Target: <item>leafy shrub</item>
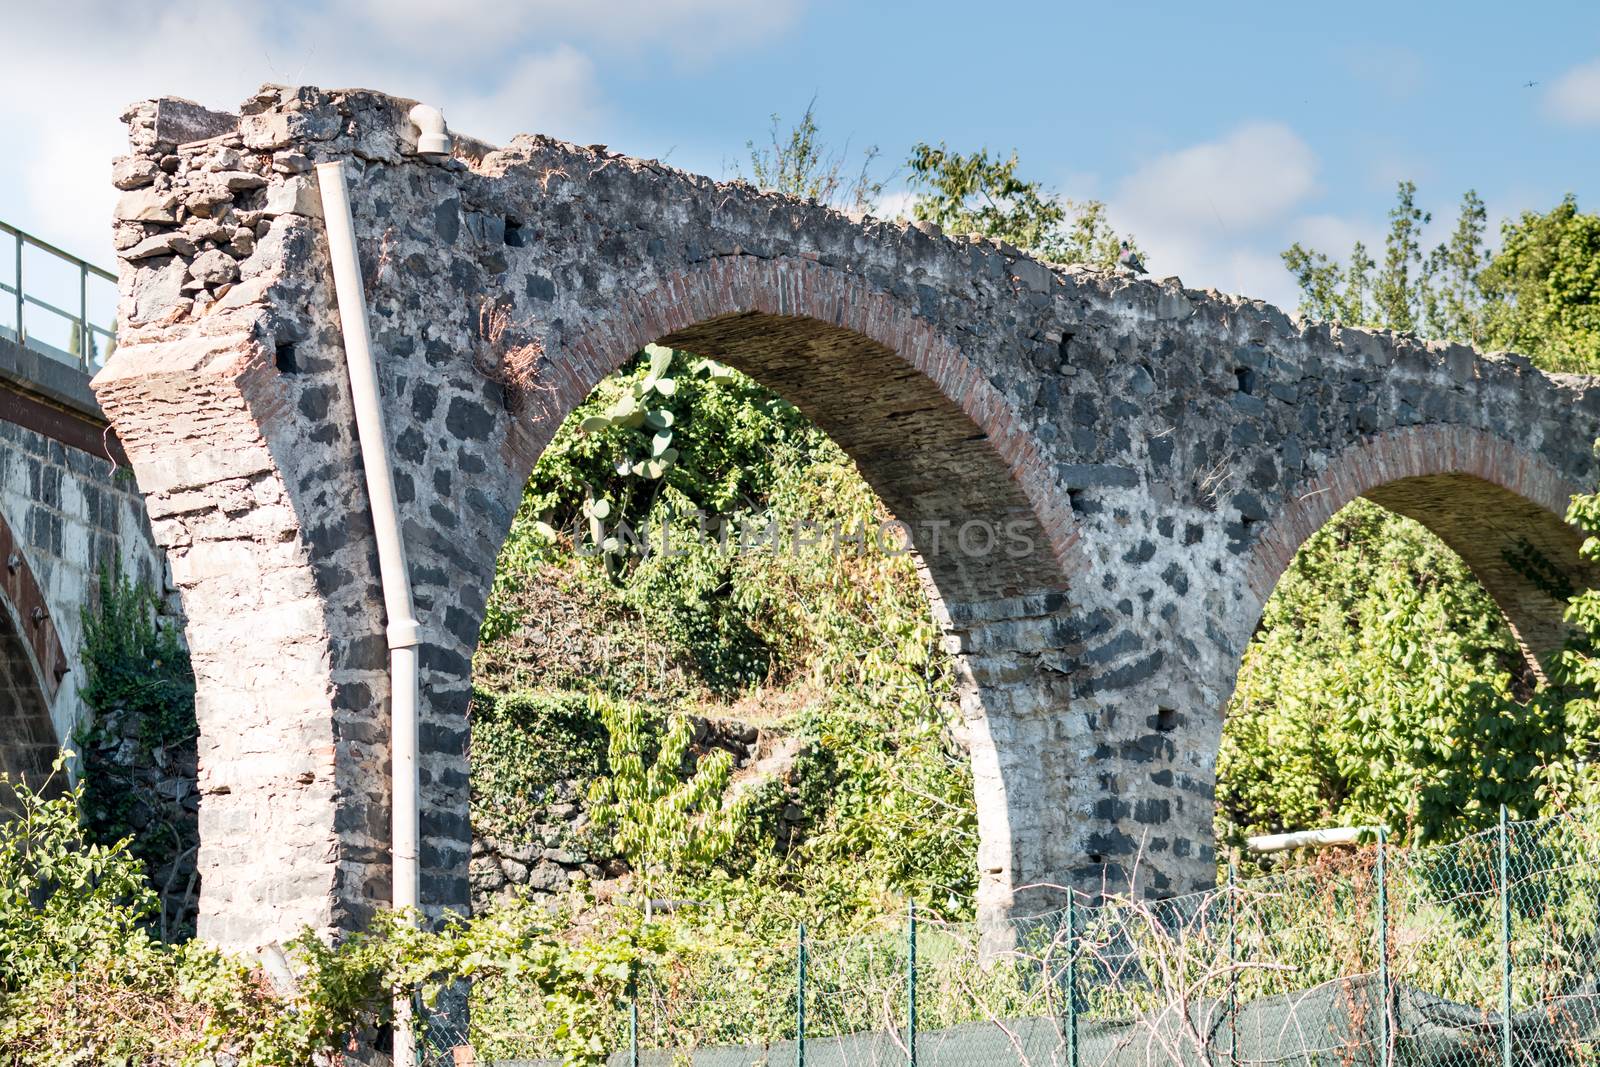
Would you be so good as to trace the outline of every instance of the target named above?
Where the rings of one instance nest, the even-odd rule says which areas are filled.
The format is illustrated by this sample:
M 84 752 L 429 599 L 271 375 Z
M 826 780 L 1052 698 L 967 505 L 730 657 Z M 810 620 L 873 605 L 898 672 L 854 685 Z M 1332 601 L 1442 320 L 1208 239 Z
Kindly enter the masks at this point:
M 912 558 L 844 545 L 796 543 L 797 521 L 848 531 L 874 527 L 888 516 L 847 456 L 799 413 L 741 375 L 677 352 L 665 360 L 657 349 L 607 381 L 569 418 L 536 468 L 497 578 L 497 604 L 535 603 L 527 587 L 554 579 L 591 595 L 575 619 L 639 649 L 636 631 L 661 635 L 688 684 L 627 654 L 593 665 L 589 676 L 540 679 L 575 691 L 598 691 L 643 707 L 718 715 L 718 699 L 740 697 L 742 707 L 778 706 L 771 724 L 804 737 L 804 753 L 787 777 L 748 799 L 751 818 L 709 879 L 693 877 L 693 896 L 712 900 L 735 922 L 787 924 L 802 915 L 848 924 L 858 908 L 878 914 L 886 900 L 907 892 L 940 907 L 970 908 L 975 882 L 975 814 L 950 665 Z M 716 537 L 673 539 L 674 554 L 615 554 L 609 562 L 576 554 L 570 529 L 583 539 L 596 500 L 606 501 L 613 531 L 619 515 L 640 529 L 703 512 L 726 514 L 777 539 L 743 551 L 729 551 Z M 505 810 L 516 810 L 504 782 L 527 779 L 537 757 L 498 722 L 474 723 L 474 788 Z M 655 478 L 634 471 L 649 427 L 635 405 L 643 398 L 650 411 L 670 410 L 676 459 Z M 532 625 L 551 631 L 542 617 L 486 623 L 484 635 L 501 675 L 509 673 L 508 635 Z M 800 830 L 776 856 L 772 848 L 780 818 Z M 671 374 L 677 378 L 669 396 L 642 386 Z M 538 662 L 547 644 L 523 646 L 528 660 Z M 570 743 L 556 730 L 557 749 Z
M 140 716 L 146 751 L 193 738 L 195 731 L 194 702 L 195 684 L 189 657 L 175 628 L 159 626 L 160 603 L 157 594 L 146 585 L 135 583 L 117 569 L 102 567 L 94 606 L 83 609 L 84 659 L 87 681 L 82 693 L 84 701 L 94 709 L 124 708 Z
M 1360 500 L 1345 509 L 1303 545 L 1270 600 L 1244 662 L 1228 713 L 1218 763 L 1218 838 L 1240 845 L 1245 832 L 1381 823 L 1397 829 L 1412 827 L 1425 839 L 1440 840 L 1492 821 L 1502 800 L 1519 812 L 1535 811 L 1533 769 L 1551 748 L 1553 725 L 1545 715 L 1509 714 L 1516 688 L 1528 692 L 1527 668 L 1498 608 L 1456 555 L 1418 524 Z
M 671 877 L 697 874 L 728 851 L 737 837 L 748 805 L 743 797 L 724 803 L 732 768 L 732 756 L 722 749 L 695 760 L 690 755 L 694 727 L 686 717 L 673 716 L 663 736 L 656 733 L 651 715 L 637 707 L 593 697 L 590 706 L 609 733 L 607 760 L 610 773 L 594 781 L 588 795 L 596 826 L 611 831 L 614 844 L 629 863 L 647 900 Z
M 147 585 L 136 583 L 114 568 L 102 568 L 94 601 L 83 608 L 83 659 L 87 680 L 81 695 L 91 714 L 74 736 L 83 788 L 82 813 L 92 837 L 106 846 L 130 838 L 132 851 L 150 872 L 164 872 L 171 890 L 154 919 L 165 936 L 178 937 L 191 930 L 196 874 L 193 858 L 198 847 L 197 816 L 177 799 L 158 797 L 150 787 L 153 778 L 196 774 L 198 729 L 195 714 L 195 683 L 189 657 L 174 627 L 160 625 L 160 599 Z
M 127 839 L 107 845 L 95 840 L 78 822 L 81 786 L 47 797 L 0 776 L 14 817 L 0 824 L 0 1043 L 10 1063 L 45 1064 L 92 1062 L 183 1062 L 239 1042 L 269 1011 L 270 993 L 241 966 L 199 945 L 173 947 L 158 941 L 148 931 L 158 904 Z M 263 1049 L 250 1063 L 290 1063 L 309 1046 Z
M 520 1002 L 505 1021 L 541 1019 L 544 1049 L 575 1064 L 597 1063 L 603 1051 L 603 1026 L 639 960 L 651 951 L 653 933 L 628 914 L 574 944 L 558 934 L 545 907 L 516 901 L 479 920 L 450 917 L 438 929 L 423 928 L 392 912 L 379 915 L 367 930 L 328 944 L 309 930 L 284 946 L 290 978 L 283 989 L 254 966 L 196 942 L 175 946 L 156 939 L 148 928 L 157 903 L 127 839 L 107 846 L 89 837 L 77 818 L 81 787 L 47 796 L 0 776 L 13 817 L 0 823 L 0 1054 L 7 1064 L 196 1064 L 226 1053 L 244 1067 L 301 1067 L 367 1041 L 390 1020 L 392 988 L 415 988 L 429 1003 L 464 979 L 479 981 L 485 1003 L 502 1011 Z M 484 1018 L 492 1050 L 494 1013 Z

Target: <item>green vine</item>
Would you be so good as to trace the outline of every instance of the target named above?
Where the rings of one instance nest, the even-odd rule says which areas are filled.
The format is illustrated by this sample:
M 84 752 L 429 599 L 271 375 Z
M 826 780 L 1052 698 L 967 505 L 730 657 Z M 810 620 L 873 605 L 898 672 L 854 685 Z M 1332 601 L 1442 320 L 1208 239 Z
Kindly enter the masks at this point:
M 87 683 L 81 695 L 92 716 L 74 735 L 83 789 L 83 817 L 92 840 L 108 846 L 130 838 L 132 853 L 163 880 L 159 888 L 181 898 L 165 902 L 160 915 L 162 932 L 171 938 L 190 932 L 188 915 L 197 889 L 188 875 L 198 840 L 195 812 L 185 809 L 182 796 L 151 797 L 150 779 L 193 780 L 196 747 L 195 684 L 189 657 L 174 627 L 160 625 L 160 599 L 148 585 L 132 581 L 115 567 L 102 568 L 94 601 L 83 610 L 83 653 Z

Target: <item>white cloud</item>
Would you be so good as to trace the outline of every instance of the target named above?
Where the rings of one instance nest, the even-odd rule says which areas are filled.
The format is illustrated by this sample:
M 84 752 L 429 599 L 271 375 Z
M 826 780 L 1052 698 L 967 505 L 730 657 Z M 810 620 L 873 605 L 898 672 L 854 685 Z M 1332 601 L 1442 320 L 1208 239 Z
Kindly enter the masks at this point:
M 1299 242 L 1312 249 L 1322 252 L 1342 261 L 1358 241 L 1364 244 L 1369 254 L 1382 243 L 1384 233 L 1380 218 L 1376 215 L 1371 219 L 1354 220 L 1331 214 L 1311 214 L 1296 218 L 1288 224 L 1286 236 L 1290 242 Z
M 162 95 L 184 96 L 223 110 L 234 107 L 264 82 L 370 87 L 439 105 L 457 130 L 502 143 L 518 132 L 542 132 L 580 141 L 602 139 L 601 122 L 607 118 L 601 61 L 638 64 L 644 50 L 671 63 L 706 59 L 771 38 L 800 16 L 805 0 L 512 0 L 337 0 L 312 10 L 294 4 L 264 5 L 195 0 L 170 0 L 154 12 L 146 5 L 97 0 L 56 0 L 7 11 L 8 38 L 28 45 L 10 50 L 0 68 L 0 91 L 13 105 L 0 110 L 0 138 L 17 164 L 0 170 L 0 217 L 98 262 L 111 263 L 109 161 L 125 151 L 125 131 L 117 116 L 130 101 Z
M 17 105 L 0 110 L 0 140 L 20 163 L 0 179 L 0 216 L 94 261 L 110 265 L 110 213 L 116 194 L 109 181 L 110 160 L 126 151 L 126 131 L 117 117 L 129 102 L 162 93 L 190 97 L 218 107 L 232 107 L 269 74 L 264 57 L 230 55 L 229 43 L 271 39 L 262 15 L 192 3 L 170 5 L 159 17 L 111 4 L 34 5 L 7 16 L 27 48 L 13 49 L 0 69 L 0 93 Z M 174 63 L 175 53 L 195 56 L 192 62 Z
M 1569 69 L 1549 87 L 1544 97 L 1544 106 L 1547 114 L 1556 120 L 1568 124 L 1581 126 L 1600 125 L 1600 59 Z
M 877 206 L 872 213 L 876 217 L 891 220 L 902 218 L 912 219 L 912 207 L 917 195 L 908 190 L 885 192 L 879 199 Z
M 1253 229 L 1276 221 L 1314 191 L 1317 161 L 1313 151 L 1284 124 L 1259 122 L 1243 125 L 1219 140 L 1199 144 L 1160 157 L 1144 165 L 1122 182 L 1115 199 L 1122 210 L 1145 223 L 1183 232 L 1202 232 L 1218 228 Z
M 451 127 L 495 143 L 505 143 L 518 133 L 536 132 L 578 141 L 591 141 L 601 136 L 598 125 L 605 112 L 594 62 L 588 55 L 564 44 L 549 52 L 521 57 L 505 79 L 485 92 L 458 94 L 445 112 Z M 429 99 L 445 100 L 443 87 L 434 90 Z
M 768 38 L 793 24 L 803 8 L 802 0 L 591 0 L 575 3 L 570 0 L 457 0 L 445 5 L 434 0 L 340 0 L 341 16 L 366 26 L 391 46 L 417 53 L 459 57 L 504 52 L 508 45 L 546 48 L 568 36 L 603 46 L 673 52 L 679 59 L 704 58 Z
M 1243 124 L 1219 139 L 1186 147 L 1148 161 L 1120 182 L 1108 205 L 1114 226 L 1132 233 L 1146 253 L 1146 262 L 1156 275 L 1178 274 L 1190 285 L 1215 288 L 1293 304 L 1293 286 L 1278 257 L 1284 222 L 1316 191 L 1317 156 L 1299 136 L 1282 123 L 1254 122 Z

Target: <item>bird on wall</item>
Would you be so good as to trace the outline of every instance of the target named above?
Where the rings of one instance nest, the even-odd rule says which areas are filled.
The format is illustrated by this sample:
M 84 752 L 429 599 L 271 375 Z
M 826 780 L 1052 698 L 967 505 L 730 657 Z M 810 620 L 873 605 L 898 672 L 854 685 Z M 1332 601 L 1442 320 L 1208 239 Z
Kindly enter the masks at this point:
M 1136 274 L 1144 274 L 1149 273 L 1138 253 L 1124 239 L 1121 243 L 1117 261 L 1119 266 Z

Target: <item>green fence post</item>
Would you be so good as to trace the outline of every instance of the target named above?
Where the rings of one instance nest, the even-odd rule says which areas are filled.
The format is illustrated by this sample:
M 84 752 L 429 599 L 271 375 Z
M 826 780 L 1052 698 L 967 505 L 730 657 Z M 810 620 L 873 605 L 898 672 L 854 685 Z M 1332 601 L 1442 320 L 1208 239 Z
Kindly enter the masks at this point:
M 1236 912 L 1236 868 L 1234 858 L 1230 853 L 1227 869 L 1228 943 L 1228 1003 L 1229 1039 L 1229 1065 L 1237 1063 L 1237 935 Z
M 796 1019 L 797 1023 L 796 1056 L 797 1067 L 805 1067 L 806 1062 L 805 1043 L 805 992 L 807 957 L 806 926 L 802 921 L 798 926 L 797 985 Z
M 640 1052 L 639 1047 L 639 1018 L 636 974 L 629 978 L 629 1021 L 630 1063 L 631 1067 L 639 1067 Z
M 1388 917 L 1386 851 L 1386 829 L 1380 825 L 1378 829 L 1378 843 L 1376 873 L 1378 938 L 1379 948 L 1379 973 L 1381 1002 L 1380 1013 L 1380 1062 L 1383 1067 L 1391 1067 L 1391 993 L 1388 960 Z
M 1510 1067 L 1512 1060 L 1512 977 L 1510 948 L 1511 926 L 1509 887 L 1508 828 L 1506 806 L 1502 803 L 1499 810 L 1498 838 L 1498 855 L 1501 965 L 1502 975 L 1501 1002 L 1502 1011 L 1501 1048 L 1503 1067 Z
M 908 1035 L 907 1049 L 910 1067 L 917 1067 L 917 1047 L 916 1043 L 917 1021 L 917 1003 L 916 996 L 917 974 L 917 923 L 914 900 L 908 903 L 908 964 L 907 973 Z
M 1078 943 L 1076 927 L 1075 896 L 1069 889 L 1066 906 L 1066 920 L 1068 931 L 1068 946 L 1066 1006 L 1066 1023 L 1069 1067 L 1078 1067 L 1078 1044 L 1076 995 L 1077 987 L 1077 961 Z

